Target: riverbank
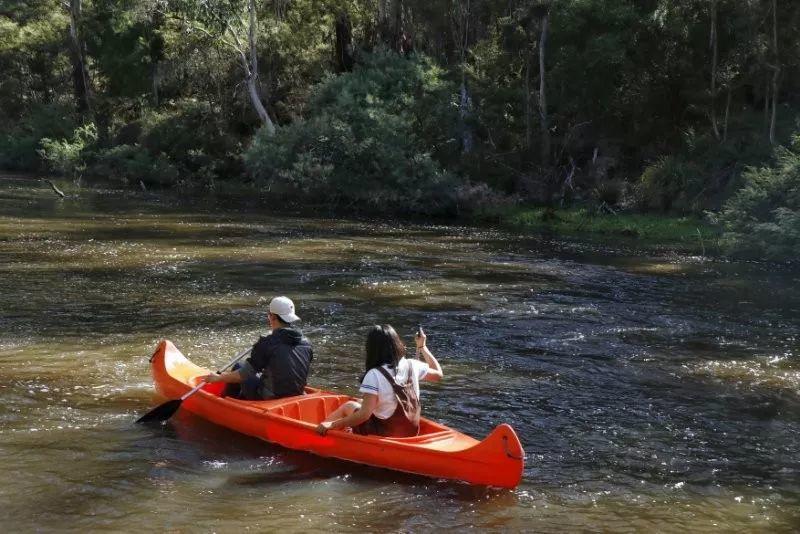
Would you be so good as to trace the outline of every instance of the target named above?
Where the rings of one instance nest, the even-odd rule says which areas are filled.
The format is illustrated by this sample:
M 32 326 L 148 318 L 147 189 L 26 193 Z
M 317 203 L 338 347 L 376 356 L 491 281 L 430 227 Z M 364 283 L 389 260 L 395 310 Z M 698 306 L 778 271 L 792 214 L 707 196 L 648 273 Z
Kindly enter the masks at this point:
M 697 217 L 660 214 L 600 213 L 587 207 L 553 209 L 537 206 L 523 205 L 453 218 L 436 218 L 437 222 L 497 227 L 523 233 L 548 235 L 576 239 L 618 239 L 631 246 L 646 249 L 708 255 L 722 255 L 719 229 L 708 222 Z M 132 194 L 176 195 L 201 201 L 217 199 L 226 204 L 242 200 L 248 203 L 259 202 L 273 211 L 315 215 L 326 213 L 359 217 L 353 210 L 343 210 L 321 205 L 310 205 L 281 199 L 279 203 L 268 193 L 238 182 L 225 182 L 212 189 L 195 187 L 181 190 L 141 190 L 130 186 Z M 41 189 L 50 191 L 50 181 L 68 196 L 80 196 L 82 191 L 108 188 L 117 190 L 120 184 L 95 180 L 86 181 L 80 185 L 71 180 L 55 177 L 2 172 L 2 177 L 41 182 Z M 410 217 L 406 220 L 417 221 L 418 217 Z
M 576 238 L 617 238 L 625 240 L 633 245 L 656 249 L 669 249 L 681 252 L 716 255 L 720 253 L 720 232 L 718 228 L 697 217 L 660 214 L 643 214 L 599 212 L 586 207 L 555 209 L 533 206 L 518 206 L 476 215 L 475 220 L 520 232 L 547 233 L 557 236 Z

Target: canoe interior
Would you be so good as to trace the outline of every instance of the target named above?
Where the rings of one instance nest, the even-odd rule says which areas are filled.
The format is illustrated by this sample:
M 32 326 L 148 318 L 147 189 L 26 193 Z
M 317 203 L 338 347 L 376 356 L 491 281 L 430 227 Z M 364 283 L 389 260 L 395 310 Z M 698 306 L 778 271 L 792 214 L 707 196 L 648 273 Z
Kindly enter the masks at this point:
M 325 393 L 313 388 L 306 388 L 306 397 L 290 397 L 285 400 L 279 399 L 264 401 L 242 401 L 238 400 L 235 402 L 256 407 L 263 405 L 268 406 L 265 411 L 271 414 L 293 420 L 316 425 L 323 421 L 326 417 L 340 406 L 350 400 L 355 400 L 350 396 Z M 391 438 L 406 441 L 423 441 L 435 435 L 441 438 L 441 433 L 450 429 L 434 422 L 424 419 L 420 420 L 420 432 L 418 436 L 411 438 Z M 221 397 L 225 387 L 222 383 L 206 384 L 203 388 L 204 392 Z M 196 382 L 197 377 L 192 377 L 191 382 Z

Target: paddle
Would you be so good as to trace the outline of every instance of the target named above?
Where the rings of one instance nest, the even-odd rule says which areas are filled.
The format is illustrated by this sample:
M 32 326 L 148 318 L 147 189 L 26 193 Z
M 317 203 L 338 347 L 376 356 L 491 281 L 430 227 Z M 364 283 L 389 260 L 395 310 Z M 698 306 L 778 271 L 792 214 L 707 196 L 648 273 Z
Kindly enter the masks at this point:
M 161 422 L 165 421 L 175 414 L 180 407 L 182 402 L 200 390 L 207 382 L 201 381 L 199 384 L 185 394 L 179 399 L 170 400 L 162 404 L 151 410 L 137 420 L 136 423 L 140 423 Z M 237 354 L 235 358 L 224 367 L 217 371 L 218 375 L 233 365 L 252 350 L 250 347 Z

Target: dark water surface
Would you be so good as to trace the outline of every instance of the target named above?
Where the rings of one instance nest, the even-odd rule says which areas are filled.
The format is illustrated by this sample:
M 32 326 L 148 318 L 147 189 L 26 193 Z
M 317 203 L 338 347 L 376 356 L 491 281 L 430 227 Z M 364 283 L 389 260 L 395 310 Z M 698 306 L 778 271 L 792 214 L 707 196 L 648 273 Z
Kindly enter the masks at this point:
M 0 518 L 5 530 L 234 531 L 250 530 L 424 531 L 450 529 L 550 531 L 791 531 L 800 527 L 800 274 L 765 265 L 709 261 L 693 257 L 635 253 L 619 245 L 560 242 L 481 229 L 279 216 L 268 208 L 108 191 L 82 191 L 77 198 L 57 199 L 49 189 L 29 180 L 0 177 Z M 443 364 L 447 380 L 423 391 L 426 415 L 481 439 L 500 421 L 514 425 L 527 452 L 524 480 L 516 491 L 489 490 L 326 460 L 252 440 L 182 413 L 163 428 L 144 428 L 132 422 L 154 404 L 147 360 L 159 339 L 169 338 L 192 359 L 211 368 L 224 363 L 266 330 L 265 305 L 276 293 L 292 296 L 316 350 L 312 384 L 354 394 L 361 369 L 366 326 L 391 322 L 409 343 L 417 321 L 427 326 L 430 346 Z

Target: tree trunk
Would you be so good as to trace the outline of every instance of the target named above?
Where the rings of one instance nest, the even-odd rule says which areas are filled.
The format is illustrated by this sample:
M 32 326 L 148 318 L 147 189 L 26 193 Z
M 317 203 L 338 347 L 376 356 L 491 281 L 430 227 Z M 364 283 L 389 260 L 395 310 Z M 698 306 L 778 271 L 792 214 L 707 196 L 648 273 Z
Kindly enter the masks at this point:
M 379 38 L 391 49 L 402 53 L 403 43 L 402 19 L 403 11 L 403 0 L 378 0 L 378 16 Z
M 151 67 L 152 88 L 153 94 L 153 103 L 154 107 L 158 108 L 160 100 L 159 99 L 159 91 L 160 81 L 159 64 L 155 62 Z
M 549 128 L 546 93 L 546 79 L 545 60 L 546 44 L 548 36 L 549 16 L 549 10 L 544 12 L 541 21 L 541 31 L 539 43 L 539 73 L 540 77 L 539 100 L 540 125 L 542 138 L 541 149 L 541 161 L 544 166 L 549 166 L 551 146 L 550 132 Z
M 376 23 L 377 39 L 375 44 L 378 44 L 382 41 L 387 43 L 387 39 L 386 35 L 388 30 L 388 21 L 387 12 L 389 8 L 388 5 L 389 0 L 377 0 L 377 18 Z
M 768 136 L 769 130 L 769 120 L 770 98 L 770 79 L 768 71 L 765 77 L 764 95 L 763 124 L 764 131 Z
M 269 135 L 275 134 L 275 127 L 264 106 L 261 100 L 255 78 L 253 77 L 247 77 L 247 83 L 248 93 L 253 107 L 259 118 L 267 129 Z
M 149 57 L 151 69 L 151 77 L 154 107 L 158 107 L 160 102 L 159 92 L 161 79 L 161 63 L 164 58 L 164 40 L 161 31 L 164 21 L 164 13 L 155 8 L 151 15 L 152 35 L 149 41 Z
M 64 4 L 69 13 L 69 28 L 71 56 L 73 71 L 73 80 L 76 103 L 78 111 L 82 114 L 91 113 L 90 91 L 89 76 L 86 65 L 85 47 L 83 42 L 80 37 L 79 27 L 82 8 L 82 4 L 81 0 L 69 0 L 69 5 Z
M 774 63 L 773 67 L 772 88 L 772 110 L 770 123 L 769 138 L 771 144 L 775 144 L 775 132 L 777 112 L 777 105 L 779 94 L 779 78 L 781 69 L 779 61 L 777 34 L 777 0 L 772 0 L 773 30 L 773 59 Z
M 730 109 L 732 97 L 732 88 L 729 82 L 727 89 L 727 95 L 725 111 L 724 119 L 723 132 L 723 136 L 722 141 L 723 143 L 727 141 L 728 133 L 728 129 Z
M 335 68 L 337 73 L 348 72 L 352 70 L 354 63 L 352 37 L 352 26 L 347 11 L 340 11 L 336 18 L 335 25 Z
M 403 30 L 403 0 L 393 0 L 393 7 L 391 29 L 391 33 L 390 35 L 392 39 L 391 44 L 392 48 L 399 52 L 403 53 L 404 40 L 405 38 Z
M 719 141 L 720 135 L 716 115 L 716 85 L 717 73 L 718 51 L 717 22 L 717 1 L 713 0 L 711 6 L 711 19 L 710 40 L 709 44 L 712 51 L 711 76 L 710 87 L 711 94 L 710 103 L 710 115 L 714 136 Z
M 525 87 L 524 91 L 525 95 L 524 107 L 525 111 L 525 144 L 526 152 L 528 152 L 532 145 L 532 116 L 533 112 L 532 95 L 530 84 L 532 62 L 531 57 L 533 51 L 529 50 L 526 56 L 525 73 Z
M 268 135 L 273 136 L 276 130 L 275 126 L 266 109 L 261 99 L 258 89 L 258 67 L 257 44 L 257 22 L 255 4 L 255 0 L 250 0 L 248 9 L 249 11 L 249 25 L 248 38 L 250 61 L 249 69 L 247 69 L 247 63 L 245 60 L 245 66 L 247 74 L 247 82 L 248 92 L 253 106 L 260 119 L 267 130 Z
M 472 152 L 473 141 L 472 130 L 468 120 L 471 113 L 471 99 L 467 85 L 466 70 L 466 56 L 470 41 L 470 0 L 463 1 L 456 4 L 459 9 L 458 26 L 458 45 L 460 60 L 461 79 L 459 109 L 459 124 L 461 135 L 461 143 L 462 153 L 466 154 Z
M 462 153 L 467 154 L 471 152 L 473 144 L 472 132 L 468 120 L 470 114 L 471 104 L 471 100 L 465 79 L 463 76 L 460 91 L 459 115 L 462 141 Z

